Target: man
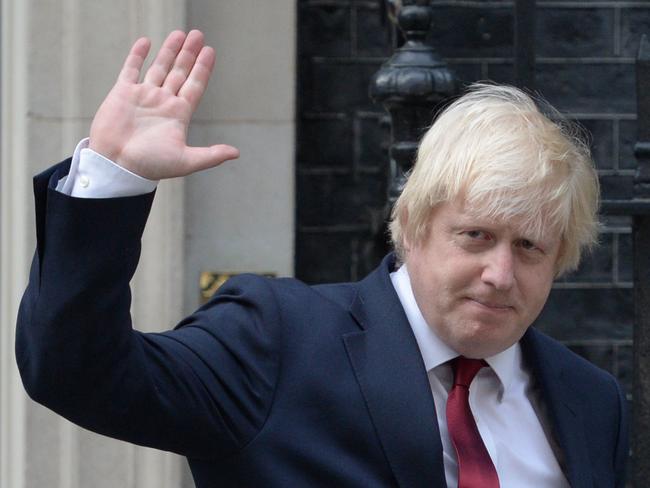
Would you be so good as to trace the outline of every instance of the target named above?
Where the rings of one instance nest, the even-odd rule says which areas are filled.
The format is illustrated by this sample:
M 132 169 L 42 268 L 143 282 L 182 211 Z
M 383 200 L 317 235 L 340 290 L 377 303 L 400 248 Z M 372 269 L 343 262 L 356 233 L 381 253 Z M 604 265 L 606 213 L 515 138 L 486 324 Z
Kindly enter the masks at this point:
M 582 250 L 596 239 L 597 180 L 586 148 L 563 127 L 542 115 L 530 98 L 517 89 L 479 85 L 444 111 L 423 139 L 416 166 L 394 210 L 391 229 L 396 251 L 362 282 L 310 287 L 297 281 L 243 276 L 230 280 L 212 300 L 168 333 L 144 334 L 131 329 L 129 281 L 138 263 L 139 243 L 157 180 L 185 175 L 237 157 L 237 149 L 225 145 L 191 149 L 184 144 L 188 122 L 207 85 L 215 56 L 198 31 L 171 33 L 140 83 L 140 72 L 150 44 L 145 38 L 135 42 L 116 84 L 96 114 L 88 141 L 82 142 L 72 158 L 35 177 L 38 246 L 18 320 L 17 357 L 26 390 L 35 399 L 87 429 L 136 443 L 187 455 L 197 486 L 450 487 L 623 487 L 627 442 L 624 400 L 615 379 L 529 326 L 545 304 L 554 277 L 576 266 Z

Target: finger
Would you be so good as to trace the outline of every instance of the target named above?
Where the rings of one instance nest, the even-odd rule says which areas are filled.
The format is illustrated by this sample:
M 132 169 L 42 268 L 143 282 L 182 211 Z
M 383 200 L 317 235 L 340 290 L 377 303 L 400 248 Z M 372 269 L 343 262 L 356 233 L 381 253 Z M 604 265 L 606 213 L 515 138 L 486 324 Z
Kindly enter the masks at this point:
M 167 89 L 173 94 L 177 94 L 179 90 L 187 78 L 203 46 L 203 33 L 197 30 L 193 30 L 188 35 L 183 45 L 174 62 L 173 66 L 167 75 L 162 86 Z
M 151 44 L 150 40 L 144 37 L 137 40 L 133 45 L 125 61 L 118 77 L 122 81 L 133 83 L 137 83 L 139 79 L 141 69 L 148 54 Z
M 215 64 L 215 53 L 212 47 L 204 46 L 200 52 L 192 69 L 187 79 L 183 84 L 177 95 L 187 100 L 191 107 L 192 112 L 194 112 L 202 96 L 207 88 L 208 82 Z
M 221 144 L 208 147 L 186 147 L 183 159 L 183 165 L 186 169 L 186 174 L 189 174 L 216 166 L 228 160 L 237 159 L 240 154 L 238 149 L 232 146 Z
M 185 33 L 181 31 L 173 31 L 168 36 L 161 47 L 154 61 L 145 75 L 143 82 L 157 86 L 162 86 L 163 83 L 174 63 L 174 62 L 186 39 Z

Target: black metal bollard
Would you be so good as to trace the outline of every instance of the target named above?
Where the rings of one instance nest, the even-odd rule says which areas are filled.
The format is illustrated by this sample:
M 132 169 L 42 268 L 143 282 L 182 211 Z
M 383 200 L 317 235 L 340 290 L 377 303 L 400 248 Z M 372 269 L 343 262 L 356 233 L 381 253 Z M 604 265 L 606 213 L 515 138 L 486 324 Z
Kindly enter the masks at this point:
M 432 11 L 427 0 L 403 0 L 397 16 L 397 25 L 404 35 L 405 43 L 384 63 L 371 82 L 370 95 L 374 101 L 383 103 L 391 118 L 391 143 L 389 152 L 390 168 L 390 178 L 387 201 L 384 217 L 397 199 L 405 182 L 405 175 L 412 166 L 420 137 L 424 131 L 431 125 L 435 107 L 458 92 L 458 83 L 455 76 L 435 50 L 424 42 L 432 20 Z

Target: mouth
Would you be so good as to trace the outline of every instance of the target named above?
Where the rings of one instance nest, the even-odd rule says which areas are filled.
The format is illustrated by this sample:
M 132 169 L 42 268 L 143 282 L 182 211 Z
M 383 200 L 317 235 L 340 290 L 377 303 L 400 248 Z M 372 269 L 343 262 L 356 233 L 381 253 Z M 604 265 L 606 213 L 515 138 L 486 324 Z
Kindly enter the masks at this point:
M 476 305 L 484 309 L 497 312 L 503 312 L 512 310 L 513 306 L 507 303 L 488 301 L 490 300 L 483 300 L 471 297 L 467 297 L 467 300 Z

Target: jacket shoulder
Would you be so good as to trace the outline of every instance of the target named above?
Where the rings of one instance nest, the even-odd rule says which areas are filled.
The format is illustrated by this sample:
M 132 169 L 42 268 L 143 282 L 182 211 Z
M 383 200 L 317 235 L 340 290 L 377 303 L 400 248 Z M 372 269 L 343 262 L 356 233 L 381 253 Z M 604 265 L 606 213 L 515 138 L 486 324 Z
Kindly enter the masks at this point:
M 357 283 L 342 283 L 311 285 L 294 278 L 270 278 L 248 273 L 235 276 L 227 281 L 219 291 L 218 294 L 247 292 L 257 296 L 260 301 L 274 301 L 283 307 L 293 305 L 304 308 L 306 302 L 320 301 L 343 308 L 348 309 L 357 292 Z
M 599 367 L 578 354 L 562 343 L 535 328 L 531 328 L 524 337 L 522 344 L 525 353 L 528 357 L 532 356 L 534 360 L 543 361 L 546 367 L 557 368 L 562 376 L 572 378 L 577 382 L 582 383 L 586 381 L 587 383 L 596 382 L 612 386 L 612 382 L 618 384 L 614 376 L 609 372 Z

